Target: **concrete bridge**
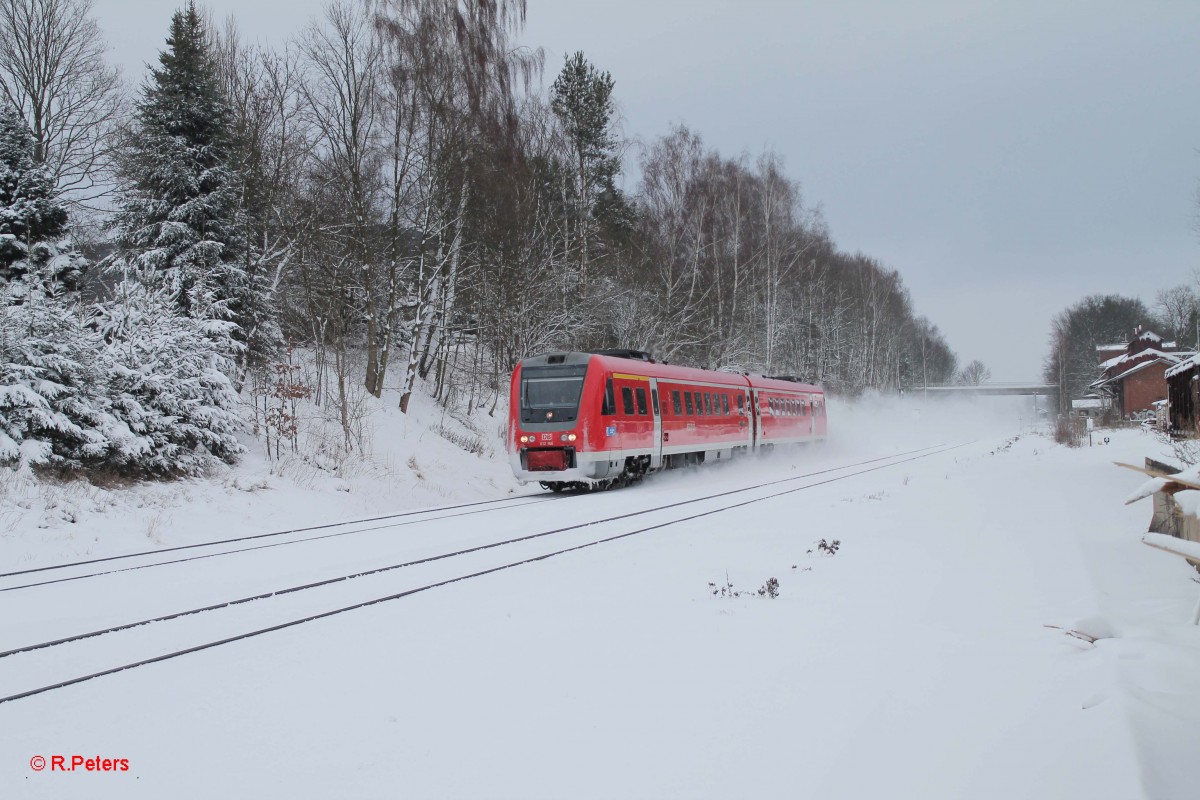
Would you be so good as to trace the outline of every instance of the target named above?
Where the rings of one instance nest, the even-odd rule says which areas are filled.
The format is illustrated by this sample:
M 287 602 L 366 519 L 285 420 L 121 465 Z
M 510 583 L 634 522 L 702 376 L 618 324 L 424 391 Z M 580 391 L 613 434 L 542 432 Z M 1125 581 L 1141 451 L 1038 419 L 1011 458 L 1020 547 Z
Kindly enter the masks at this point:
M 912 394 L 924 393 L 929 396 L 1028 396 L 1052 398 L 1053 402 L 1048 407 L 1053 409 L 1057 407 L 1059 391 L 1059 386 L 1054 384 L 1011 383 L 987 383 L 978 385 L 914 387 L 908 391 Z

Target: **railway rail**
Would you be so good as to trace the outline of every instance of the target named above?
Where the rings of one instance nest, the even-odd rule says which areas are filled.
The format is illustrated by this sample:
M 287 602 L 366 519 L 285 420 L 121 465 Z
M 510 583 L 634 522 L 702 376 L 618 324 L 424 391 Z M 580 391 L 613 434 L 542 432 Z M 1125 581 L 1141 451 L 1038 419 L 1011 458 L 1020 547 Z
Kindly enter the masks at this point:
M 355 534 L 372 532 L 428 522 L 486 513 L 497 508 L 511 508 L 551 501 L 559 498 L 538 492 L 488 501 L 481 501 L 413 511 L 362 519 L 238 537 L 211 542 L 199 543 L 46 566 L 0 574 L 1 579 L 75 568 L 136 558 L 160 556 L 181 551 L 263 539 L 423 515 L 418 519 L 412 519 L 364 528 L 357 528 L 261 545 L 255 545 L 190 556 L 150 561 L 144 564 L 108 569 L 8 586 L 0 586 L 0 592 L 4 592 L 78 580 L 123 572 L 128 572 L 289 545 L 308 543 Z M 447 511 L 456 512 L 437 516 L 425 516 Z M 482 505 L 491 506 L 483 509 L 473 508 Z M 458 511 L 464 508 L 472 508 L 472 511 Z M 512 503 L 520 499 L 527 502 Z
M 359 580 L 402 569 L 443 562 L 468 563 L 467 556 L 556 537 L 582 533 L 597 526 L 618 524 L 618 531 L 579 542 L 560 542 L 554 549 L 522 554 L 498 564 L 492 563 L 447 576 L 436 575 L 417 585 L 306 613 L 270 625 L 240 632 L 122 663 L 16 691 L 0 689 L 0 704 L 31 697 L 121 672 L 180 657 L 414 595 L 434 589 L 542 561 L 753 504 L 955 450 L 972 443 L 938 445 L 791 476 L 751 486 L 737 488 L 488 543 L 288 587 L 136 621 L 1 650 L 0 662 L 20 661 L 40 651 L 53 654 L 107 635 L 127 633 L 137 629 L 170 630 L 172 626 L 155 625 L 248 605 L 255 602 L 301 596 L 315 589 L 338 585 L 359 584 Z M 671 511 L 669 517 L 660 521 L 644 520 L 630 530 L 628 520 Z M 704 504 L 714 504 L 679 516 L 676 510 Z M 787 485 L 813 478 L 822 478 L 796 487 Z M 162 640 L 150 644 L 161 651 Z M 235 541 L 251 540 L 256 537 L 241 537 Z M 480 504 L 462 504 L 451 509 Z

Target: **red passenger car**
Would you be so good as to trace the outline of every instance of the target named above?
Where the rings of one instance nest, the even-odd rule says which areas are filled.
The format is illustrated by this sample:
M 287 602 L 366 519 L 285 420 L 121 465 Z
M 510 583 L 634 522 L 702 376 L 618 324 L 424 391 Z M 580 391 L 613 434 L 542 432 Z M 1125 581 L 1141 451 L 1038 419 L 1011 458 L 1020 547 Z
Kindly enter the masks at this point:
M 528 358 L 519 363 L 512 375 L 508 450 L 514 474 L 522 482 L 538 482 L 550 489 L 602 485 L 634 478 L 662 468 L 730 458 L 736 453 L 784 444 L 824 440 L 826 433 L 825 399 L 822 388 L 793 379 L 710 371 L 656 363 L 637 351 L 608 351 L 601 353 L 558 353 Z

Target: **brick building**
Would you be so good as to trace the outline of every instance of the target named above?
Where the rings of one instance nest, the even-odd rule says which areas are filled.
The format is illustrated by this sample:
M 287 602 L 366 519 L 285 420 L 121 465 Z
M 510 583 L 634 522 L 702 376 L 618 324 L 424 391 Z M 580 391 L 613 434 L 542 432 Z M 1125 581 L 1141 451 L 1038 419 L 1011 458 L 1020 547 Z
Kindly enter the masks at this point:
M 1166 342 L 1152 331 L 1143 331 L 1139 326 L 1131 341 L 1118 345 L 1103 345 L 1096 348 L 1102 375 L 1088 388 L 1110 398 L 1113 408 L 1120 417 L 1127 417 L 1139 411 L 1154 412 L 1154 402 L 1168 399 L 1166 371 L 1192 356 L 1193 352 L 1182 352 L 1174 342 Z

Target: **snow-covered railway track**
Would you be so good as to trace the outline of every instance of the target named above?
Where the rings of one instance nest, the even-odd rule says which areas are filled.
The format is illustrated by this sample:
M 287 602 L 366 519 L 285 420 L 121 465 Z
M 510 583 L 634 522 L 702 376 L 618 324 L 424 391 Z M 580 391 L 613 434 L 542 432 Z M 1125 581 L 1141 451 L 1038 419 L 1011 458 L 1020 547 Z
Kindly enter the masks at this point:
M 157 549 L 20 570 L 0 574 L 0 592 L 5 592 L 178 564 L 249 552 L 330 539 L 479 514 L 561 499 L 540 493 L 532 493 L 495 500 L 480 501 L 360 519 Z M 308 533 L 317 534 L 262 544 L 261 540 Z M 120 566 L 98 568 L 93 565 L 123 562 Z M 242 545 L 209 552 L 203 551 L 226 545 Z M 202 553 L 179 555 L 183 551 L 202 550 Z
M 600 545 L 954 450 L 965 444 L 911 451 L 863 461 L 566 526 L 317 581 L 196 608 L 0 651 L 0 703 L 8 702 L 315 621 Z M 381 575 L 407 567 L 408 585 L 384 590 Z M 552 548 L 539 547 L 547 537 L 555 537 Z M 505 548 L 503 558 L 487 558 L 500 548 Z M 598 536 L 596 526 L 610 528 Z M 46 681 L 49 674 L 62 679 Z M 801 486 L 784 486 L 807 480 Z

